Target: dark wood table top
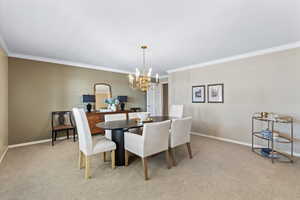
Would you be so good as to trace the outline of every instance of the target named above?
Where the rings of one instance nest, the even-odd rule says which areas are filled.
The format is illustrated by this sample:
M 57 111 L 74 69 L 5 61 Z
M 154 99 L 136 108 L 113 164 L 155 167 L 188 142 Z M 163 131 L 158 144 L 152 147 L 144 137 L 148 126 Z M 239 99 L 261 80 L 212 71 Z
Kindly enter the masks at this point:
M 124 129 L 134 128 L 138 128 L 143 126 L 143 123 L 140 123 L 135 120 L 119 120 L 117 121 L 113 121 L 97 123 L 96 126 L 105 130 L 109 130 Z M 153 121 L 150 122 L 160 122 L 168 120 L 176 119 L 175 117 L 163 116 L 152 116 L 150 117 Z

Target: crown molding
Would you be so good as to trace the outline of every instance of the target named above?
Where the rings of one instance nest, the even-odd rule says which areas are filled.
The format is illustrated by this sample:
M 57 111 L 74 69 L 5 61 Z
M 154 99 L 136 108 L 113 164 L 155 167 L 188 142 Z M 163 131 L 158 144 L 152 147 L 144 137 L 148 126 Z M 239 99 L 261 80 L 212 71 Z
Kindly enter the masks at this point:
M 300 41 L 296 41 L 298 42 L 291 43 L 284 45 L 274 47 L 266 49 L 250 52 L 243 54 L 238 55 L 230 57 L 223 58 L 216 60 L 187 66 L 183 67 L 175 68 L 177 69 L 167 70 L 168 74 L 175 72 L 198 68 L 205 67 L 212 65 L 224 63 L 252 57 L 268 54 L 278 52 L 296 48 L 299 48 L 300 46 Z
M 0 47 L 4 50 L 7 55 L 11 54 L 10 53 L 7 46 L 5 41 L 1 35 L 0 36 Z
M 30 55 L 14 53 L 10 53 L 9 56 L 10 57 L 25 59 L 44 62 L 60 64 L 70 66 L 85 68 L 98 70 L 114 72 L 118 73 L 122 73 L 127 74 L 132 73 L 128 71 L 115 69 L 107 67 L 100 66 L 87 64 L 78 62 L 68 61 L 59 59 L 55 59 L 43 57 L 34 56 Z

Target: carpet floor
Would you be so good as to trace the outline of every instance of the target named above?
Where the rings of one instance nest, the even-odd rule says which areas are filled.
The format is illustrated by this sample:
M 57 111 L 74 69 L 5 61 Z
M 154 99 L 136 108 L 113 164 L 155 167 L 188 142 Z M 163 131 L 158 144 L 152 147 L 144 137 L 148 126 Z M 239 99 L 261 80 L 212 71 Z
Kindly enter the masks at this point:
M 188 159 L 187 148 L 183 146 L 176 149 L 176 157 L 178 165 L 168 170 L 166 166 L 164 153 L 148 159 L 150 181 L 144 181 L 142 164 L 140 159 L 135 159 L 126 167 L 119 167 L 111 169 L 110 161 L 105 162 L 98 156 L 92 157 L 92 179 L 84 180 L 84 170 L 78 170 L 78 144 L 69 140 L 57 141 L 54 147 L 46 143 L 10 149 L 0 166 L 0 200 L 46 200 L 50 199 L 63 200 L 108 199 L 115 200 L 119 199 L 126 200 L 140 199 L 145 200 L 180 200 L 184 199 L 225 200 L 284 200 L 300 199 L 300 163 L 298 159 L 294 164 L 277 162 L 273 164 L 268 160 L 253 153 L 249 147 L 218 141 L 197 136 L 192 136 L 192 143 L 193 159 Z

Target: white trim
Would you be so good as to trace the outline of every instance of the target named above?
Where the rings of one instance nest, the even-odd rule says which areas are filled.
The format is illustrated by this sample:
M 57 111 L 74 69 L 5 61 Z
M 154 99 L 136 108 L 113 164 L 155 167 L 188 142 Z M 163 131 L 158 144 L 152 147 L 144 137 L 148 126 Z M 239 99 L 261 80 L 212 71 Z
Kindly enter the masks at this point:
M 0 158 L 0 165 L 3 160 L 8 150 L 8 146 L 4 151 Z
M 44 139 L 46 140 L 41 140 L 35 141 L 24 143 L 16 144 L 12 145 L 8 145 L 8 147 L 9 149 L 19 147 L 32 145 L 37 144 L 51 142 L 51 139 Z M 63 137 L 59 137 L 56 139 L 61 140 L 65 139 L 68 137 L 66 136 L 61 136 Z
M 209 135 L 195 132 L 191 132 L 192 135 L 195 135 L 204 137 L 217 140 L 227 142 L 241 145 L 251 147 L 252 145 L 252 144 L 244 142 L 242 142 L 235 140 L 225 138 L 214 136 Z M 294 156 L 296 157 L 300 157 L 300 153 L 295 153 L 294 151 Z M 291 153 L 289 152 L 284 152 L 287 153 Z
M 9 57 L 12 57 L 26 59 L 37 61 L 39 61 L 53 63 L 65 65 L 77 67 L 93 69 L 107 71 L 126 74 L 133 73 L 128 71 L 122 70 L 114 69 L 107 67 L 93 65 L 77 62 L 63 60 L 59 59 L 55 59 L 43 57 L 41 57 L 29 55 L 15 53 L 11 53 L 10 52 Z
M 279 46 L 261 50 L 250 52 L 243 54 L 237 55 L 230 57 L 223 58 L 216 60 L 206 62 L 188 66 L 182 67 L 180 67 L 176 69 L 168 70 L 168 74 L 175 72 L 187 70 L 197 68 L 206 67 L 212 65 L 219 64 L 242 59 L 247 58 L 258 56 L 268 54 L 282 51 L 296 48 L 300 47 L 300 41 L 297 41 L 297 42 Z
M 1 35 L 0 36 L 0 47 L 4 50 L 7 55 L 11 54 L 10 53 L 7 46 L 5 41 Z
M 168 74 L 166 75 L 159 76 L 159 80 L 160 79 L 168 78 L 170 76 Z
M 99 70 L 112 72 L 119 73 L 128 74 L 132 74 L 135 72 L 132 72 L 124 70 L 115 69 L 107 67 L 94 65 L 83 63 L 70 61 L 59 59 L 54 59 L 45 57 L 41 57 L 37 56 L 23 54 L 13 53 L 9 53 L 8 56 L 11 57 L 25 59 L 37 61 L 52 63 L 60 64 L 69 66 L 85 68 Z M 158 78 L 166 78 L 169 76 L 167 75 L 163 75 Z M 155 78 L 154 76 L 153 78 Z

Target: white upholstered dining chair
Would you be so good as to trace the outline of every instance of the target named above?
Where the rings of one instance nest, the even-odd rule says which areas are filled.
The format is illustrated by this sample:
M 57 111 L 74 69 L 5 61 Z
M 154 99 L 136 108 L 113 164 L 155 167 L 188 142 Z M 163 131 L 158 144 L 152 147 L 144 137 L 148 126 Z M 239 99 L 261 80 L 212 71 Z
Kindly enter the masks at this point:
M 105 122 L 111 121 L 126 120 L 127 118 L 125 113 L 121 113 L 119 114 L 107 114 L 104 116 L 105 120 Z M 111 140 L 112 138 L 112 131 L 110 130 L 105 130 L 105 136 L 106 138 Z
M 170 132 L 169 145 L 172 161 L 174 166 L 176 166 L 176 162 L 174 152 L 174 148 L 178 146 L 186 144 L 188 151 L 190 159 L 192 159 L 192 154 L 190 144 L 190 134 L 192 121 L 192 117 L 185 117 L 187 118 L 180 119 L 176 119 L 172 120 Z
M 147 157 L 165 151 L 167 166 L 168 168 L 172 167 L 170 165 L 168 147 L 170 120 L 167 121 L 151 123 L 144 124 L 143 130 L 143 134 L 139 135 L 128 132 L 124 132 L 125 140 L 125 166 L 128 166 L 128 151 L 142 158 L 142 161 L 144 169 L 144 174 L 145 180 L 148 180 L 148 172 Z
M 147 117 L 151 114 L 148 112 L 132 112 L 127 114 L 129 115 L 128 116 L 129 120 L 138 119 L 142 116 L 145 117 Z M 142 135 L 142 129 L 143 131 L 142 127 L 140 128 L 132 128 L 128 130 L 129 132 L 137 134 Z
M 99 153 L 106 152 L 111 152 L 111 156 L 112 168 L 115 168 L 115 156 L 116 144 L 112 141 L 105 138 L 103 138 L 100 140 L 93 144 L 92 138 L 91 134 L 86 115 L 84 111 L 84 109 L 77 108 L 73 108 L 73 114 L 74 116 L 77 129 L 79 141 L 79 167 L 80 169 L 85 167 L 85 178 L 87 179 L 91 177 L 90 172 L 90 160 L 91 156 Z
M 178 118 L 182 118 L 183 116 L 183 105 L 172 105 L 170 111 L 169 116 Z
M 151 113 L 147 112 L 130 112 L 129 114 L 128 112 L 128 117 L 130 120 L 133 119 L 137 119 L 142 115 L 146 115 L 147 116 Z

